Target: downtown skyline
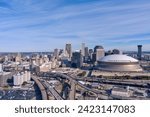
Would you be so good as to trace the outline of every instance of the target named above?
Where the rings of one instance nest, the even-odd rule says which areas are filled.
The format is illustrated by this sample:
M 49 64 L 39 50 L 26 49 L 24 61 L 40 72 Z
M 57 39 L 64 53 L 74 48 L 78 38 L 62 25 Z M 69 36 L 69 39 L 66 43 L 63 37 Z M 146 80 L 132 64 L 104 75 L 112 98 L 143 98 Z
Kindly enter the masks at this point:
M 107 50 L 117 48 L 121 50 L 132 50 L 136 51 L 138 43 L 143 45 L 143 51 L 150 51 L 150 14 L 150 1 L 146 0 L 108 0 L 58 0 L 12 0 L 9 3 L 8 0 L 1 0 L 0 3 L 0 52 L 18 52 L 25 51 L 23 52 L 38 51 L 51 51 L 55 48 L 64 48 L 66 43 L 71 43 L 74 49 L 81 49 L 81 43 L 85 43 L 89 48 L 93 48 L 96 45 L 102 45 L 106 51 Z

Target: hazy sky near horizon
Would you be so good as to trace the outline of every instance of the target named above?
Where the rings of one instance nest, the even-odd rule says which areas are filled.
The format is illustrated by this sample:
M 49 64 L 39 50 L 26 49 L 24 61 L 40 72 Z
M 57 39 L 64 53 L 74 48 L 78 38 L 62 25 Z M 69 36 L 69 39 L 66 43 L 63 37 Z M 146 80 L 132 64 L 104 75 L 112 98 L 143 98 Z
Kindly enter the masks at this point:
M 137 44 L 142 44 L 145 51 L 150 51 L 150 0 L 0 0 L 0 52 L 7 51 L 11 51 L 15 52 L 22 51 L 50 51 L 56 48 L 64 48 L 66 43 L 72 43 L 73 49 L 80 49 L 82 41 L 90 48 L 92 48 L 96 45 L 101 45 L 107 50 L 117 48 L 123 50 L 137 50 Z

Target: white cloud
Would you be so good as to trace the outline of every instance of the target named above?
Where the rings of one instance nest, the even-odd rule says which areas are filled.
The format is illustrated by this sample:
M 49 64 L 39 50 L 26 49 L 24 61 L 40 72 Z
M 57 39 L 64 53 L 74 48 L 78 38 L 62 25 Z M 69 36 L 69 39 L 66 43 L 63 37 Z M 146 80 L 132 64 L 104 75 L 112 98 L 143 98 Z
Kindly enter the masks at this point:
M 123 42 L 127 46 L 133 46 L 139 42 L 145 45 L 145 42 L 149 42 L 150 34 L 148 34 L 150 29 L 150 13 L 149 15 L 150 7 L 150 2 L 146 1 L 142 2 L 138 0 L 134 2 L 130 1 L 125 3 L 108 1 L 103 1 L 89 2 L 81 4 L 71 4 L 63 3 L 58 0 L 51 0 L 53 1 L 45 0 L 46 1 L 38 0 L 28 0 L 24 1 L 18 0 L 13 0 L 10 4 L 13 10 L 4 9 L 0 10 L 0 16 L 4 16 L 0 20 L 0 41 L 5 43 L 9 41 L 13 43 L 13 42 L 17 43 L 26 42 L 31 49 L 29 41 L 31 42 L 31 46 L 34 45 L 35 49 L 42 48 L 50 50 L 50 48 L 63 47 L 65 42 L 72 42 L 75 47 L 84 41 L 91 44 L 88 45 L 96 44 L 100 43 L 101 44 L 108 45 L 107 43 L 112 43 L 109 46 L 113 47 L 116 46 L 116 43 Z M 43 40 L 43 44 L 39 45 Z M 22 47 L 24 51 L 26 47 Z M 150 49 L 147 45 L 147 50 Z M 40 39 L 42 41 L 36 41 Z M 53 42 L 53 45 L 50 43 Z M 132 43 L 129 45 L 127 44 Z

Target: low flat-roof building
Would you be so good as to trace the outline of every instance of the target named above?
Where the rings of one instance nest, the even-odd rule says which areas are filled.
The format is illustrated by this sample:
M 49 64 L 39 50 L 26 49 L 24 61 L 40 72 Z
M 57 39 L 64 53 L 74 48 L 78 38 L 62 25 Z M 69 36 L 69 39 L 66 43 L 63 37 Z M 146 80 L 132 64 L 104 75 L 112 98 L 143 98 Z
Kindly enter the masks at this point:
M 113 87 L 112 92 L 111 90 L 111 94 L 115 96 L 125 97 L 129 97 L 133 94 L 132 93 L 129 89 L 125 87 L 126 88 L 120 87 Z

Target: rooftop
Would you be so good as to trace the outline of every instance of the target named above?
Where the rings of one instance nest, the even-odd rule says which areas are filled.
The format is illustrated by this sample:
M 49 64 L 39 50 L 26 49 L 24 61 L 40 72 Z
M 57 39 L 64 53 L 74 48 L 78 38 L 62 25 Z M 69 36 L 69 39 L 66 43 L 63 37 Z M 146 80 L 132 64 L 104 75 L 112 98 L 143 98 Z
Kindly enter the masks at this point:
M 131 57 L 126 55 L 121 55 L 115 54 L 113 55 L 109 55 L 104 57 L 99 60 L 102 62 L 137 62 L 139 61 Z

